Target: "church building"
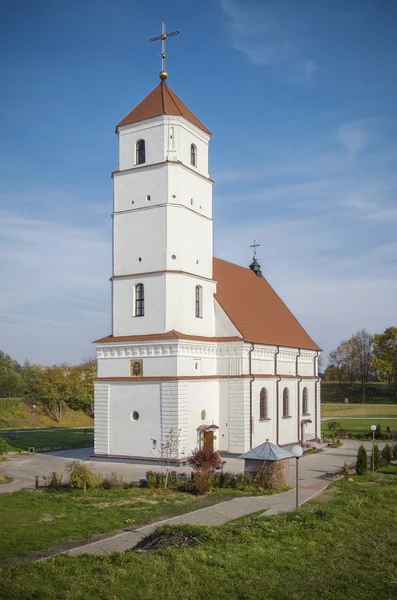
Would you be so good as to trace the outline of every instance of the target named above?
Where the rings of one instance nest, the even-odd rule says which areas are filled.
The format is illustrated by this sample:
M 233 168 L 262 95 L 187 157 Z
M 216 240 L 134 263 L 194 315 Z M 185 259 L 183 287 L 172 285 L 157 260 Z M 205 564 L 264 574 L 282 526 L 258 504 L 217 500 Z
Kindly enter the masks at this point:
M 282 446 L 320 438 L 320 383 L 318 375 L 318 358 L 320 350 L 263 276 L 255 252 L 252 264 L 247 268 L 213 256 L 212 180 L 210 176 L 208 154 L 211 132 L 189 109 L 166 83 L 166 72 L 161 72 L 161 83 L 116 126 L 119 148 L 118 169 L 113 173 L 114 191 L 113 216 L 112 329 L 110 335 L 95 342 L 98 361 L 98 376 L 95 383 L 95 455 L 103 457 L 153 458 L 154 449 L 170 430 L 179 431 L 180 451 L 186 454 L 199 447 L 218 450 L 224 453 L 241 454 L 268 440 Z

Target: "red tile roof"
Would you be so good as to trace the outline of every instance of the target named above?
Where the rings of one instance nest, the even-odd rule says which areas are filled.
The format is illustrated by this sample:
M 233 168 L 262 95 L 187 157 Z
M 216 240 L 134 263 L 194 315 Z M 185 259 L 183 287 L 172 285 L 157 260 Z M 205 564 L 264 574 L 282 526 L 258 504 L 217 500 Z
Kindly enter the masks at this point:
M 170 115 L 181 116 L 195 125 L 210 135 L 212 134 L 208 129 L 190 110 L 178 97 L 165 82 L 162 82 L 147 96 L 125 117 L 118 123 L 117 127 L 131 124 L 162 115 Z
M 115 337 L 111 335 L 105 337 L 97 340 L 92 343 L 126 342 L 131 341 L 154 341 L 166 339 L 181 339 L 197 341 L 220 342 L 229 341 L 227 342 L 240 341 L 242 339 L 236 336 L 230 337 L 211 337 L 191 335 L 181 333 L 175 330 L 172 330 L 165 333 L 147 334 L 140 335 L 120 336 Z
M 320 350 L 319 346 L 313 341 L 264 277 L 259 277 L 251 270 L 214 257 L 213 262 L 213 278 L 217 283 L 217 292 L 215 297 L 223 309 L 246 341 L 257 343 L 313 350 Z

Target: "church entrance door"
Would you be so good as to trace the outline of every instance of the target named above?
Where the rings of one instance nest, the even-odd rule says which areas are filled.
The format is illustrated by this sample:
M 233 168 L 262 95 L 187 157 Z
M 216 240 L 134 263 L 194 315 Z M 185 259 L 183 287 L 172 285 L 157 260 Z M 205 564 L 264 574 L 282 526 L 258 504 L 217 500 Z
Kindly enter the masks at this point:
M 214 432 L 212 431 L 208 431 L 204 433 L 204 448 L 205 452 L 213 452 L 214 450 Z

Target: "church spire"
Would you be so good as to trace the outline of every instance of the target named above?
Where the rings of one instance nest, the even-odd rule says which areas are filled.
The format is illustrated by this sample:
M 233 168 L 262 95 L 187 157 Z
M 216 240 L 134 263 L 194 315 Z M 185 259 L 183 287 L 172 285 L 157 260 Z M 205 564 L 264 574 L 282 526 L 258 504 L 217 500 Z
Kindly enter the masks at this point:
M 258 277 L 262 277 L 262 274 L 261 267 L 257 260 L 257 253 L 256 251 L 257 247 L 260 247 L 260 244 L 257 244 L 256 240 L 254 240 L 254 244 L 249 247 L 254 248 L 254 252 L 253 261 L 250 265 L 249 267 Z
M 152 42 L 161 40 L 161 53 L 160 55 L 162 60 L 162 64 L 161 71 L 159 75 L 162 82 L 166 80 L 169 74 L 165 70 L 165 61 L 167 57 L 165 50 L 165 42 L 168 37 L 174 36 L 179 34 L 179 31 L 176 31 L 169 33 L 166 32 L 166 22 L 164 19 L 162 22 L 162 35 L 155 37 L 149 39 L 149 42 Z

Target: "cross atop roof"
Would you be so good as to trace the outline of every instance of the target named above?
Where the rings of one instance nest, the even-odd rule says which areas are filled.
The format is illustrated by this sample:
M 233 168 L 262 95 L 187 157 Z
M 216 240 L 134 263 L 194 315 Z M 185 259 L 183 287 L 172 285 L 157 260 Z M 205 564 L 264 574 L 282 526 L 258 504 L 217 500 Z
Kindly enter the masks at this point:
M 159 75 L 160 79 L 163 81 L 167 79 L 168 75 L 165 69 L 165 60 L 167 56 L 165 52 L 165 42 L 168 37 L 174 36 L 179 34 L 179 31 L 176 31 L 168 33 L 166 31 L 166 22 L 164 19 L 162 22 L 162 35 L 155 37 L 149 39 L 149 42 L 152 42 L 161 40 L 161 53 L 160 55 L 162 60 L 162 64 L 161 71 Z
M 257 243 L 255 239 L 254 242 L 254 244 L 249 246 L 252 248 L 254 248 L 254 261 L 257 257 L 257 253 L 256 251 L 257 247 L 260 247 L 260 244 Z

